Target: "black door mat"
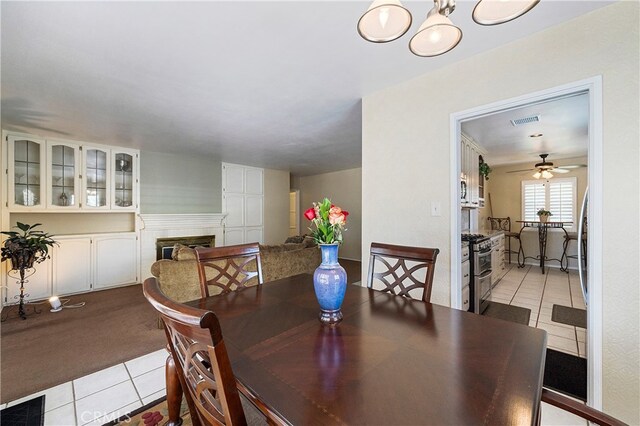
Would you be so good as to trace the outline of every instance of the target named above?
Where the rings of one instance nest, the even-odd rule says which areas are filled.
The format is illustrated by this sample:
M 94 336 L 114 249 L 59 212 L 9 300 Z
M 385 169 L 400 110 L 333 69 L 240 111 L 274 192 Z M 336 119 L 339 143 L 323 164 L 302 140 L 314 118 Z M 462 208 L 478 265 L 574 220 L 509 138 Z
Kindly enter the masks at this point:
M 482 314 L 482 315 L 505 320 L 525 325 L 529 325 L 531 310 L 529 309 L 497 302 L 490 301 L 487 308 Z
M 546 387 L 586 402 L 587 396 L 587 359 L 578 357 L 551 349 L 547 349 L 543 385 Z
M 41 396 L 5 409 L 0 412 L 0 424 L 3 426 L 42 426 L 44 421 L 44 413 L 45 395 Z
M 560 323 L 583 328 L 587 329 L 587 311 L 585 310 L 559 305 L 554 304 L 552 308 L 552 321 Z

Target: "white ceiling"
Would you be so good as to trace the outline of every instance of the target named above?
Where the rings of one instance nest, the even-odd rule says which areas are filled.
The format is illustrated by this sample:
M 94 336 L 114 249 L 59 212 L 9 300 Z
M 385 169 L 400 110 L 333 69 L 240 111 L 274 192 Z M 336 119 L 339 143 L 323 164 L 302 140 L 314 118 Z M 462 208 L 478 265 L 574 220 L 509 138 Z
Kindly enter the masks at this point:
M 458 48 L 438 58 L 419 58 L 410 53 L 406 44 L 433 4 L 427 1 L 404 2 L 415 16 L 411 31 L 400 40 L 386 44 L 372 44 L 358 37 L 356 22 L 369 5 L 369 1 L 279 2 L 1 2 L 2 127 L 6 129 L 34 133 L 38 135 L 120 145 L 160 152 L 215 156 L 224 161 L 288 170 L 300 176 L 361 166 L 361 98 L 373 92 L 566 21 L 610 3 L 594 1 L 542 1 L 531 12 L 517 20 L 493 28 L 475 25 L 470 18 L 473 2 L 459 1 L 451 19 L 463 29 L 464 38 Z
M 502 112 L 462 123 L 461 127 L 463 132 L 471 137 L 487 150 L 487 162 L 494 166 L 520 163 L 531 163 L 531 166 L 541 161 L 539 154 L 549 153 L 548 161 L 586 156 L 588 151 L 589 98 L 587 92 L 579 95 L 555 99 Z M 510 121 L 539 115 L 539 121 L 513 126 Z M 535 134 L 542 134 L 542 137 L 529 137 Z

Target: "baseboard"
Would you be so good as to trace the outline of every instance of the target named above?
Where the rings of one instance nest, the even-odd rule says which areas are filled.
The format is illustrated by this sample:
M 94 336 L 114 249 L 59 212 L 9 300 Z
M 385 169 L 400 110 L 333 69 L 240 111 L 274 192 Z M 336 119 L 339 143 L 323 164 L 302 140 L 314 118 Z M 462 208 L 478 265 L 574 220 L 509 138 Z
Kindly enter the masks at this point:
M 349 260 L 352 261 L 361 262 L 361 260 L 359 259 L 355 259 L 344 257 L 339 257 L 339 259 Z

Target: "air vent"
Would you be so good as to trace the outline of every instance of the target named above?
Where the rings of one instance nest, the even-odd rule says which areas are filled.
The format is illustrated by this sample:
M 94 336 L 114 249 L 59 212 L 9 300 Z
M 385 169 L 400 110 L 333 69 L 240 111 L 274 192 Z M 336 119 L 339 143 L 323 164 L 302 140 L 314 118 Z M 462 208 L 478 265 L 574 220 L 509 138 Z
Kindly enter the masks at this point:
M 526 117 L 514 120 L 510 120 L 512 125 L 517 126 L 532 123 L 541 121 L 540 120 L 540 115 L 538 115 L 534 116 Z

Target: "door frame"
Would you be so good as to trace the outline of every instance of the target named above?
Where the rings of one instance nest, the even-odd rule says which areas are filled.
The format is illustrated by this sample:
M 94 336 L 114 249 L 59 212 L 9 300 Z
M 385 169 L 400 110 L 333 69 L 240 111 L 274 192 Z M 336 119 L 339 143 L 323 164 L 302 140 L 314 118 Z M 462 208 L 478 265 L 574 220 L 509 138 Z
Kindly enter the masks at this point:
M 602 76 L 598 75 L 590 78 L 461 111 L 450 114 L 450 176 L 451 210 L 450 261 L 451 281 L 450 303 L 453 308 L 461 308 L 461 274 L 460 267 L 461 249 L 460 245 L 461 223 L 459 212 L 461 208 L 460 201 L 460 142 L 462 122 L 557 97 L 580 93 L 589 93 L 589 135 L 588 158 L 589 200 L 588 206 L 589 232 L 587 255 L 591 261 L 588 265 L 589 288 L 587 304 L 588 317 L 587 338 L 589 343 L 587 357 L 587 371 L 588 377 L 587 404 L 597 409 L 602 409 L 602 292 L 603 286 L 602 265 L 603 255 L 602 251 L 603 167 L 603 109 Z

